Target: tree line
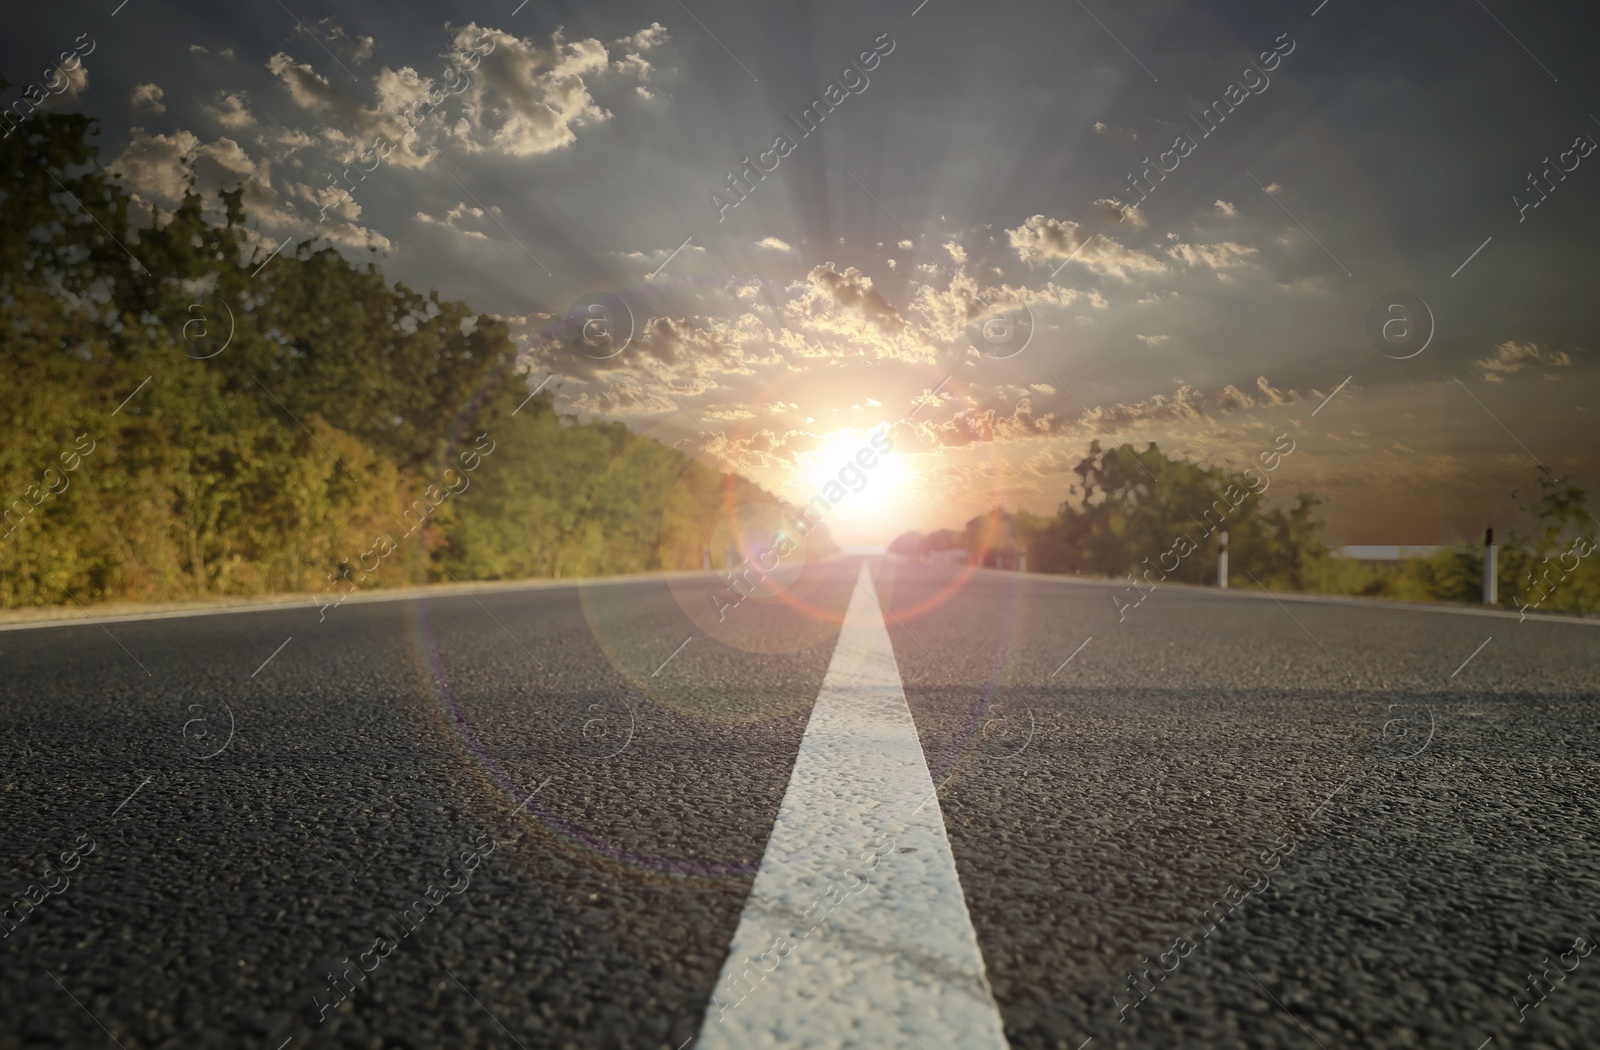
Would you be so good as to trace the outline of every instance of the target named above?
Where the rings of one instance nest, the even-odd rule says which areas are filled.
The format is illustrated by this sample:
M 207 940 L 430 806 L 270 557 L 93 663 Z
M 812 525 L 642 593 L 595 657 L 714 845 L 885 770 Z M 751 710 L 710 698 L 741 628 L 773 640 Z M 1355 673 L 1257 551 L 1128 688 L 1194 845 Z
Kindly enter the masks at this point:
M 920 557 L 947 550 L 965 550 L 974 563 L 1012 569 L 1025 562 L 1030 571 L 1134 579 L 1139 586 L 1165 581 L 1214 585 L 1220 532 L 1226 530 L 1232 584 L 1316 593 L 1363 595 L 1417 601 L 1481 602 L 1483 548 L 1478 542 L 1460 541 L 1430 556 L 1384 565 L 1338 557 L 1325 540 L 1325 524 L 1315 511 L 1323 501 L 1308 491 L 1269 500 L 1270 474 L 1293 449 L 1292 439 L 1282 435 L 1242 471 L 1168 456 L 1153 442 L 1137 452 L 1129 445 L 1104 449 L 1096 440 L 1073 470 L 1077 480 L 1054 516 L 996 511 L 971 519 L 964 528 L 904 534 L 889 546 L 897 554 Z M 1588 513 L 1589 493 L 1574 480 L 1539 474 L 1530 493 L 1513 493 L 1523 525 L 1501 538 L 1497 577 L 1498 602 L 1505 608 L 1589 614 L 1600 613 L 1600 557 L 1596 557 L 1596 520 Z
M 137 202 L 99 167 L 91 118 L 43 112 L 0 142 L 0 349 L 7 393 L 0 410 L 0 606 L 297 592 L 442 580 L 594 575 L 702 566 L 702 545 L 727 507 L 776 499 L 746 479 L 713 470 L 618 423 L 578 423 L 557 413 L 547 392 L 531 399 L 506 324 L 461 303 L 386 280 L 375 262 L 352 263 L 330 247 L 306 241 L 269 258 L 250 235 L 241 189 L 221 193 L 217 214 L 192 189 L 170 215 Z

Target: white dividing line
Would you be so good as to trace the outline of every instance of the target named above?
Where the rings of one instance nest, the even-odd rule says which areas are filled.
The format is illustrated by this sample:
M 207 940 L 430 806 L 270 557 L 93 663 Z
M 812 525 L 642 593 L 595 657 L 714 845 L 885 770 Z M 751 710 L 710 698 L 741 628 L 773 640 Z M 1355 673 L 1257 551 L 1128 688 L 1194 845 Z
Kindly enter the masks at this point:
M 697 1050 L 743 1050 L 750 1047 L 906 1046 L 908 1037 L 924 1048 L 1007 1048 L 915 723 L 907 704 L 891 643 L 869 575 L 860 575 L 758 873 L 700 1030 Z M 908 818 L 905 807 L 925 797 L 930 802 Z

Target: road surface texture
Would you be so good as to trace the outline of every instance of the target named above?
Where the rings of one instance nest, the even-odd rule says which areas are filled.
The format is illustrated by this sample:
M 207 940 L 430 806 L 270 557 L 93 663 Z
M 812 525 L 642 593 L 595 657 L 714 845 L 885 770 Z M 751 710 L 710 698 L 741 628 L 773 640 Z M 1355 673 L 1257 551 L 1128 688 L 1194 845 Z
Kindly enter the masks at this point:
M 1144 598 L 1111 584 L 846 557 L 809 567 L 786 599 L 715 605 L 711 574 L 355 603 L 1 630 L 0 1048 L 29 1047 L 829 1047 L 1585 1047 L 1600 1033 L 1600 958 L 1586 958 L 1600 932 L 1600 851 L 1596 839 L 1600 627 L 1587 623 L 1162 586 Z

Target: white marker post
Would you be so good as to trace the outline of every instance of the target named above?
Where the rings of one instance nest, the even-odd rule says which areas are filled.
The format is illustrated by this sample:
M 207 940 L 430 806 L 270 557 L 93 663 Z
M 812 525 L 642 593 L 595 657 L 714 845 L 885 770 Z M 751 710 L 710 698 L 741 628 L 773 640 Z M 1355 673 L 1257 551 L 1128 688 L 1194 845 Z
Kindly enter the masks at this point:
M 1227 545 L 1228 533 L 1225 529 L 1219 532 L 1218 561 L 1218 585 L 1220 589 L 1228 589 L 1228 554 Z
M 1482 591 L 1482 604 L 1497 605 L 1497 547 L 1494 543 L 1493 528 L 1486 528 L 1483 562 Z

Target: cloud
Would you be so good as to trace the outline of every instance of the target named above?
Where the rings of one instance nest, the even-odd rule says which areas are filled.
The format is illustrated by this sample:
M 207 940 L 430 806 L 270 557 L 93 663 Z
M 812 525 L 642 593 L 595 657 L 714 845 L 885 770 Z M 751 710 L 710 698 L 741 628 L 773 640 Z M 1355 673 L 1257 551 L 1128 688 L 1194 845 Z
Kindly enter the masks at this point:
M 1067 474 L 1073 471 L 1083 458 L 1083 453 L 1077 450 L 1069 451 L 1058 448 L 1048 448 L 1023 461 L 1021 467 L 1024 472 L 1041 477 L 1048 477 Z
M 259 229 L 281 229 L 288 226 L 303 232 L 306 220 L 284 204 L 284 196 L 272 183 L 270 157 L 252 158 L 238 142 L 225 136 L 206 144 L 188 130 L 178 130 L 169 135 L 151 135 L 142 127 L 133 127 L 125 150 L 107 166 L 109 171 L 140 196 L 165 204 L 176 204 L 191 190 L 199 194 L 207 207 L 217 208 L 219 191 L 242 188 L 244 207 Z M 355 247 L 393 247 L 385 236 L 356 225 L 361 205 L 340 188 L 291 183 L 285 188 L 290 199 L 325 205 L 330 222 L 318 226 L 316 233 L 334 242 Z
M 964 248 L 963 248 L 953 240 L 945 242 L 942 246 L 950 255 L 953 260 L 958 264 L 963 263 L 967 260 L 967 254 Z
M 1265 375 L 1257 377 L 1256 384 L 1258 388 L 1272 404 L 1283 404 L 1301 401 L 1301 395 L 1296 391 L 1291 389 L 1286 392 L 1272 387 Z
M 628 50 L 643 51 L 657 46 L 667 41 L 669 37 L 667 30 L 658 22 L 654 22 L 648 27 L 632 35 L 613 42 L 612 47 L 619 50 Z
M 275 53 L 266 65 L 297 107 L 327 123 L 307 130 L 335 149 L 337 163 L 348 164 L 375 147 L 385 151 L 385 165 L 414 170 L 426 168 L 442 151 L 527 158 L 560 150 L 575 143 L 579 129 L 611 118 L 589 90 L 599 79 L 640 82 L 652 69 L 639 53 L 665 41 L 667 31 L 654 24 L 611 45 L 635 49 L 616 62 L 598 39 L 567 40 L 559 29 L 542 43 L 474 24 L 452 29 L 442 44 L 451 52 L 420 72 L 410 67 L 380 67 L 375 74 L 350 84 L 336 73 L 332 80 L 285 52 Z M 368 58 L 373 47 L 369 37 L 352 39 L 330 21 L 324 29 L 354 63 Z M 239 121 L 246 120 L 243 93 L 239 105 L 226 111 Z
M 1202 264 L 1218 271 L 1237 268 L 1248 264 L 1249 257 L 1258 253 L 1256 248 L 1236 242 L 1227 241 L 1214 244 L 1194 244 L 1178 243 L 1168 248 L 1166 254 L 1170 257 L 1181 261 L 1191 267 Z
M 1202 406 L 1203 396 L 1187 384 L 1180 384 L 1172 395 L 1157 394 L 1143 401 L 1095 407 L 1081 417 L 1077 423 L 1085 432 L 1114 435 L 1121 432 L 1154 424 L 1164 424 L 1198 422 L 1205 418 Z
M 1232 203 L 1220 200 L 1214 201 L 1214 208 L 1222 215 L 1228 217 L 1236 217 L 1238 214 L 1237 208 Z
M 348 104 L 342 94 L 308 64 L 295 62 L 293 58 L 284 52 L 278 52 L 269 59 L 266 68 L 283 83 L 293 102 L 302 109 L 315 113 L 326 113 L 338 108 L 346 108 Z
M 237 129 L 249 126 L 255 122 L 248 108 L 248 96 L 246 92 L 228 93 L 218 91 L 214 104 L 201 106 L 204 112 L 226 128 Z
M 200 146 L 199 139 L 190 132 L 179 130 L 170 135 L 150 135 L 142 126 L 130 128 L 130 141 L 122 152 L 107 168 L 139 193 L 172 201 L 181 200 L 187 187 L 191 163 Z
M 1137 205 L 1126 205 L 1116 197 L 1096 199 L 1093 203 L 1102 216 L 1109 221 L 1126 222 L 1135 228 L 1145 228 L 1147 221 Z
M 1571 364 L 1571 357 L 1566 352 L 1541 350 L 1536 344 L 1507 341 L 1497 345 L 1491 355 L 1473 363 L 1483 372 L 1483 378 L 1491 382 L 1504 382 L 1505 376 L 1531 366 L 1566 367 Z
M 129 97 L 130 106 L 136 111 L 158 116 L 167 109 L 161 101 L 164 95 L 163 89 L 153 83 L 143 83 L 135 86 Z
M 41 90 L 46 93 L 38 108 L 61 109 L 75 104 L 88 87 L 88 76 L 86 63 L 80 59 L 72 68 L 58 66 L 46 71 Z
M 1023 397 L 1009 412 L 996 407 L 979 407 L 963 409 L 944 422 L 921 421 L 911 427 L 927 442 L 944 447 L 961 447 L 976 443 L 1005 442 L 1053 435 L 1065 429 L 1069 424 L 1054 413 L 1034 413 L 1030 397 Z
M 466 219 L 484 220 L 487 214 L 480 208 L 461 202 L 448 210 L 443 218 L 435 218 L 422 211 L 416 212 L 416 218 L 423 223 L 449 229 L 463 236 L 480 240 L 488 240 L 487 234 L 481 231 L 466 228 L 463 224 Z
M 1006 310 L 1025 305 L 1046 304 L 1066 307 L 1076 301 L 1079 292 L 1050 282 L 1039 290 L 1003 285 L 984 287 L 963 268 L 950 277 L 945 288 L 941 290 L 931 284 L 917 285 L 911 310 L 923 322 L 917 333 L 929 344 L 938 343 L 966 345 L 968 324 L 978 318 L 997 310 Z
M 1162 334 L 1156 335 L 1150 335 L 1136 334 L 1135 338 L 1147 344 L 1148 346 L 1155 347 L 1170 341 L 1170 336 Z
M 325 18 L 316 23 L 322 31 L 321 38 L 324 45 L 337 48 L 354 61 L 359 63 L 365 61 L 373 53 L 375 41 L 371 36 L 352 37 L 332 18 Z
M 897 241 L 897 247 L 902 250 L 911 250 L 914 246 L 914 241 L 907 239 Z
M 790 253 L 794 252 L 792 246 L 778 238 L 771 236 L 767 236 L 756 242 L 756 246 L 762 248 L 781 252 Z
M 1235 410 L 1252 408 L 1256 406 L 1256 401 L 1249 395 L 1230 384 L 1213 397 L 1213 402 L 1221 413 L 1228 414 Z
M 1137 134 L 1130 129 L 1112 127 L 1102 122 L 1097 121 L 1092 126 L 1095 133 L 1105 137 L 1130 141 L 1137 140 Z
M 752 373 L 740 350 L 746 335 L 735 322 L 717 319 L 701 323 L 689 318 L 654 317 L 645 323 L 620 353 L 606 359 L 611 347 L 592 343 L 585 347 L 546 336 L 529 348 L 537 361 L 570 379 L 587 380 L 623 369 L 651 385 L 669 385 L 683 396 L 696 395 L 719 388 L 718 375 L 747 375 Z M 637 396 L 618 389 L 620 380 L 613 374 L 601 388 L 589 391 L 594 411 L 607 412 L 646 403 Z M 555 326 L 545 331 L 563 333 L 566 326 Z M 659 407 L 676 409 L 669 400 Z
M 1126 280 L 1130 272 L 1141 273 L 1163 272 L 1166 268 L 1159 260 L 1143 252 L 1125 247 L 1106 235 L 1086 235 L 1078 223 L 1067 220 L 1055 220 L 1039 214 L 1031 217 L 1020 227 L 1006 231 L 1010 244 L 1024 261 L 1050 261 L 1070 257 L 1093 272 Z
M 609 76 L 643 80 L 652 69 L 639 53 L 666 40 L 666 31 L 656 23 L 624 40 L 638 50 L 613 63 L 605 46 L 595 38 L 567 41 L 558 28 L 544 45 L 502 31 L 469 25 L 456 33 L 454 45 L 464 51 L 492 40 L 494 50 L 484 54 L 460 99 L 463 120 L 450 126 L 450 138 L 470 152 L 489 152 L 518 157 L 534 156 L 562 149 L 576 140 L 576 128 L 603 122 L 612 116 L 594 98 L 586 80 Z
M 886 334 L 895 335 L 909 328 L 909 322 L 873 288 L 871 279 L 852 266 L 839 273 L 831 260 L 813 268 L 807 276 L 806 282 L 811 294 L 808 298 L 808 306 L 814 308 L 822 303 L 827 303 L 841 311 L 858 314 Z
M 1153 426 L 1168 426 L 1201 422 L 1207 418 L 1203 407 L 1208 396 L 1183 383 L 1170 395 L 1158 394 L 1140 402 L 1095 406 L 1071 420 L 1051 412 L 1035 412 L 1029 397 L 1024 397 L 1009 411 L 991 403 L 961 410 L 943 424 L 925 419 L 913 428 L 926 442 L 952 448 L 978 442 L 1003 442 L 1064 435 L 1081 439 L 1101 436 L 1114 437 L 1128 431 L 1143 431 Z M 1256 400 L 1231 385 L 1209 398 L 1224 413 L 1257 406 Z

